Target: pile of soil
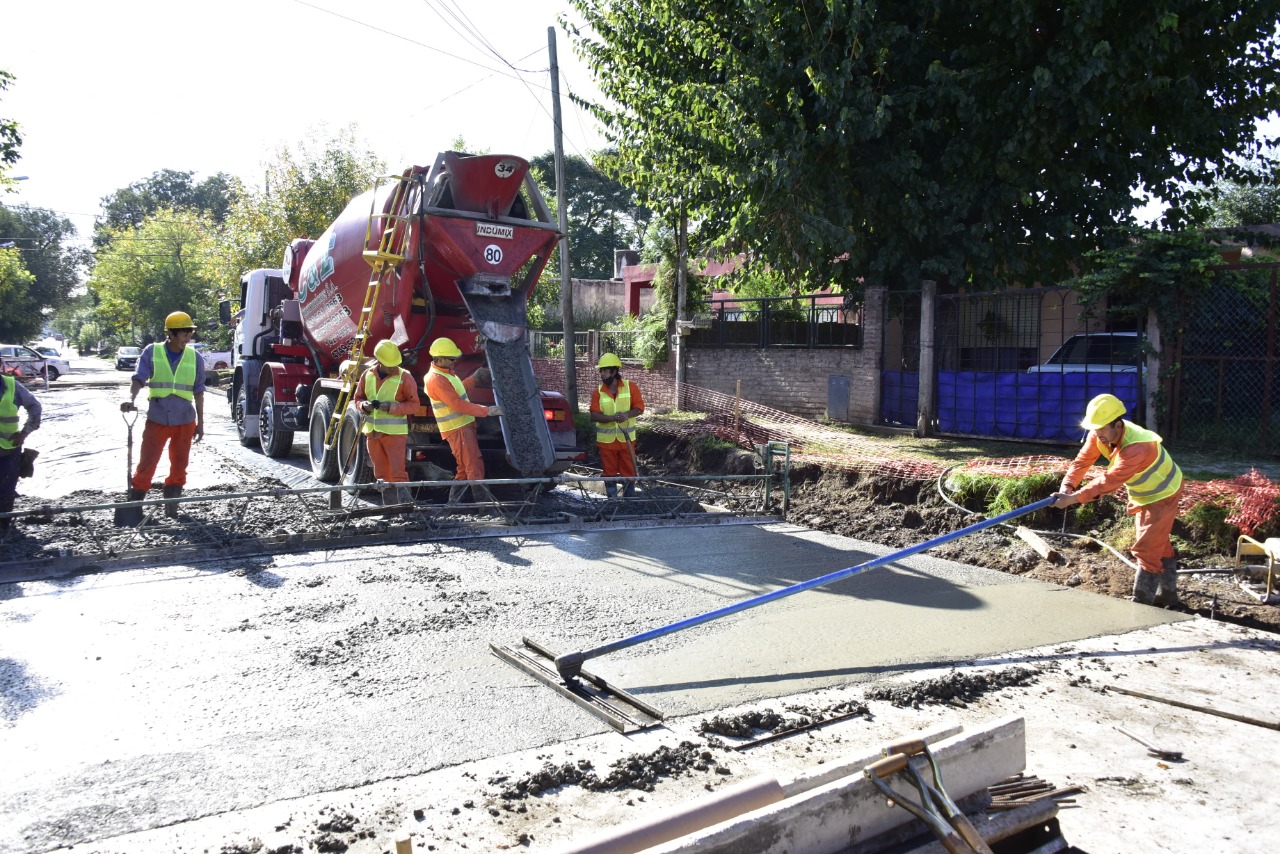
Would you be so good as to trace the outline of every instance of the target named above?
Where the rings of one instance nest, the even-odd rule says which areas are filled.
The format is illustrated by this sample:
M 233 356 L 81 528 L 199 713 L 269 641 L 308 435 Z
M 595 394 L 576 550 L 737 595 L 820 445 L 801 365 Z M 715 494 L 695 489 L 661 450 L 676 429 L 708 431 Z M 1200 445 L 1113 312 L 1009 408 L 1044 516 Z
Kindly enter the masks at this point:
M 790 503 L 787 519 L 800 525 L 896 549 L 907 548 L 974 523 L 979 517 L 953 507 L 940 494 L 936 483 L 805 466 L 792 466 Z M 1018 523 L 1042 532 L 1059 555 L 1047 561 L 1013 533 L 1014 526 L 998 526 L 945 543 L 928 551 L 933 556 L 1123 599 L 1131 597 L 1134 570 L 1105 549 L 1083 540 L 1051 536 L 1062 528 L 1062 511 L 1049 510 L 1018 519 Z M 1237 578 L 1228 573 L 1180 574 L 1179 583 L 1182 611 L 1280 634 L 1280 607 L 1262 604 L 1240 587 Z M 689 442 L 649 431 L 639 433 L 640 462 L 648 473 L 683 474 L 741 470 L 751 452 L 724 448 L 719 459 L 709 459 L 704 447 L 696 456 L 703 465 L 719 464 L 722 468 L 690 472 L 688 462 L 696 457 Z M 1074 530 L 1069 517 L 1066 533 L 1108 536 L 1132 528 L 1120 502 L 1108 499 L 1100 503 L 1088 530 Z M 1182 557 L 1182 569 L 1223 569 L 1233 565 L 1235 555 L 1203 549 L 1193 557 Z M 1181 519 L 1173 533 L 1187 542 L 1195 538 Z M 1119 542 L 1107 543 L 1128 556 Z

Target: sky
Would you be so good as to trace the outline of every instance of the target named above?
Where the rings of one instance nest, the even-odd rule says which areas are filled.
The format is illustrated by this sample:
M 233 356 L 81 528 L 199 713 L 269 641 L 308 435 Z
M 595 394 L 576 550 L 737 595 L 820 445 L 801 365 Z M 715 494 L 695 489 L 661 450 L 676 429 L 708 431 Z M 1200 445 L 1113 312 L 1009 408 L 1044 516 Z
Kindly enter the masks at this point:
M 587 153 L 605 145 L 596 123 L 568 99 L 569 92 L 598 97 L 587 68 L 577 60 L 557 18 L 572 12 L 565 0 L 228 0 L 187 3 L 138 0 L 12 0 L 0 15 L 0 66 L 16 78 L 0 97 L 0 116 L 21 124 L 21 158 L 9 175 L 26 177 L 16 193 L 0 194 L 0 202 L 49 208 L 68 218 L 87 240 L 102 198 L 163 168 L 194 172 L 197 181 L 221 171 L 260 183 L 264 164 L 283 144 L 294 148 L 354 123 L 359 137 L 396 172 L 410 164 L 428 165 L 460 135 L 471 149 L 508 153 L 531 159 L 554 148 L 547 29 L 555 27 L 566 155 Z

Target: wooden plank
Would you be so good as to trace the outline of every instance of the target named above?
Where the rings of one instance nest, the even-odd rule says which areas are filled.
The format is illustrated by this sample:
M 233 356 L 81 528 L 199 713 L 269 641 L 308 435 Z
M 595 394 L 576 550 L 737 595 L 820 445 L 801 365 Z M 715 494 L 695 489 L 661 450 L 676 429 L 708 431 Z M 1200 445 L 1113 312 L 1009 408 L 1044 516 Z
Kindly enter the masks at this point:
M 1018 526 L 1014 534 L 1024 541 L 1043 558 L 1047 560 L 1056 560 L 1060 554 L 1054 549 L 1041 537 L 1035 532 L 1024 526 Z

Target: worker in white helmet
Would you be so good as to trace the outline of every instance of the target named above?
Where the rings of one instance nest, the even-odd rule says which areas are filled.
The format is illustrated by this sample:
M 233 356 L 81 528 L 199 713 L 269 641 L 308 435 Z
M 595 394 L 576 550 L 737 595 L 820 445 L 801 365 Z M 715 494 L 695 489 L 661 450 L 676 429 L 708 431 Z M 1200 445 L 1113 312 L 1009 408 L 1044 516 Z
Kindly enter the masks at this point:
M 1055 507 L 1064 508 L 1088 502 L 1125 486 L 1128 497 L 1127 515 L 1134 516 L 1136 536 L 1130 550 L 1139 565 L 1134 577 L 1133 600 L 1138 603 L 1172 607 L 1180 605 L 1176 590 L 1178 563 L 1170 538 L 1183 488 L 1182 473 L 1163 446 L 1161 436 L 1123 418 L 1127 407 L 1112 394 L 1101 394 L 1089 402 L 1081 427 L 1090 431 L 1081 449 L 1064 475 Z M 1090 468 L 1101 457 L 1108 461 L 1106 472 L 1077 489 Z

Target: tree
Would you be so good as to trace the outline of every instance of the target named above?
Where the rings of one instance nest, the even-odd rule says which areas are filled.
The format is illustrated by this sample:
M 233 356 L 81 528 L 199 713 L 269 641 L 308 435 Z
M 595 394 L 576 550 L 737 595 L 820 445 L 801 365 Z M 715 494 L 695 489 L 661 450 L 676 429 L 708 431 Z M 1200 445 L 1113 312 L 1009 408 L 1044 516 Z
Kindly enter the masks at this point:
M 224 288 L 230 288 L 246 270 L 264 267 L 278 267 L 286 247 L 296 236 L 318 238 L 352 198 L 370 189 L 377 178 L 386 173 L 386 166 L 365 143 L 357 141 L 354 124 L 336 132 L 314 146 L 304 142 L 295 150 L 283 145 L 266 165 L 261 189 L 233 180 L 233 201 L 222 231 L 221 251 L 216 260 L 216 273 Z
M 18 124 L 12 120 L 0 118 L 0 186 L 11 184 L 11 179 L 7 178 L 6 173 L 19 159 L 19 150 L 22 140 Z M 0 68 L 0 92 L 4 92 L 15 78 L 8 72 Z
M 571 272 L 575 278 L 610 279 L 614 277 L 614 250 L 638 247 L 642 235 L 652 217 L 652 212 L 638 202 L 634 190 L 606 174 L 584 157 L 567 154 L 564 159 L 565 191 L 569 201 L 568 214 Z M 532 169 L 549 204 L 557 205 L 554 152 L 548 152 L 530 161 Z M 614 156 L 611 151 L 595 155 L 599 161 L 610 162 Z
M 857 294 L 868 281 L 906 288 L 928 277 L 952 286 L 991 287 L 1015 281 L 1054 281 L 1112 225 L 1131 221 L 1131 189 L 1144 188 L 1170 204 L 1165 225 L 1180 224 L 1192 183 L 1206 183 L 1215 167 L 1228 178 L 1237 170 L 1223 153 L 1255 153 L 1254 120 L 1280 107 L 1280 63 L 1276 62 L 1280 0 L 1173 0 L 1157 6 L 1098 0 L 980 4 L 927 0 L 870 3 L 863 0 L 653 0 L 640 15 L 631 0 L 570 0 L 589 30 L 568 26 L 576 51 L 591 65 L 605 101 L 587 105 L 604 124 L 628 175 L 647 204 L 670 207 L 683 202 L 706 236 L 813 287 L 834 282 Z
M 0 306 L 5 307 L 0 313 L 0 340 L 22 342 L 40 333 L 42 318 L 33 296 L 35 278 L 24 266 L 21 251 L 11 248 L 0 248 Z
M 165 316 L 178 310 L 189 312 L 199 327 L 216 319 L 217 281 L 213 274 L 212 258 L 217 246 L 217 230 L 210 216 L 192 211 L 161 208 L 135 228 L 124 228 L 108 231 L 108 247 L 99 251 L 95 268 L 87 284 L 99 300 L 96 317 L 109 326 L 115 336 L 126 343 L 138 344 L 161 339 Z
M 46 209 L 20 205 L 13 207 L 0 207 L 0 245 L 9 244 L 20 254 L 23 268 L 33 276 L 26 290 L 21 309 L 15 304 L 3 304 L 4 312 L 12 315 L 22 311 L 30 314 L 21 321 L 25 325 L 34 325 L 34 335 L 40 332 L 46 314 L 65 304 L 80 283 L 83 270 L 89 256 L 85 250 L 70 244 L 77 234 L 70 221 Z
M 1217 180 L 1202 192 L 1202 210 L 1197 218 L 1197 224 L 1213 227 L 1224 228 L 1261 225 L 1280 223 L 1280 161 L 1277 161 L 1275 152 L 1270 152 L 1266 157 L 1247 165 L 1247 172 L 1238 180 Z
M 224 173 L 218 173 L 198 183 L 193 180 L 194 172 L 165 169 L 153 173 L 149 178 L 133 183 L 101 199 L 103 214 L 96 227 L 95 246 L 105 246 L 105 237 L 110 231 L 128 227 L 137 229 L 146 218 L 163 208 L 195 210 L 207 214 L 216 222 L 222 222 L 226 217 L 230 204 L 230 177 Z

